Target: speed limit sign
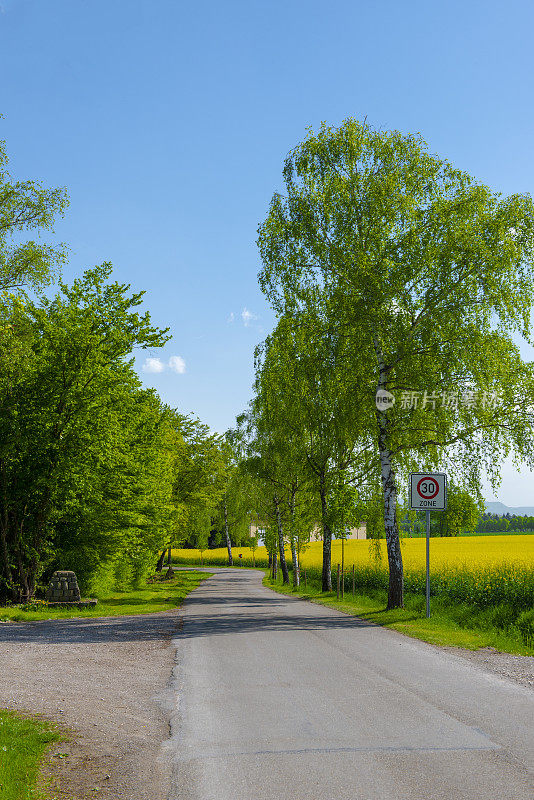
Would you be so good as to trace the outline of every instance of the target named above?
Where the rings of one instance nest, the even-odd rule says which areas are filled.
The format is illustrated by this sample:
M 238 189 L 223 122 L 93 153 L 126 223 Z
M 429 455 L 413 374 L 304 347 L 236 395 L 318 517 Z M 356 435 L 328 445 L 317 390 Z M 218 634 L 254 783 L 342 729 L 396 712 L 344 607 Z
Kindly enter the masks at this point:
M 414 509 L 437 510 L 445 510 L 447 503 L 447 475 L 440 473 L 412 473 L 410 477 L 410 507 Z
M 426 513 L 426 617 L 430 618 L 430 536 L 431 510 L 445 510 L 447 505 L 447 475 L 442 473 L 411 473 L 410 478 L 410 508 L 415 509 L 424 509 Z

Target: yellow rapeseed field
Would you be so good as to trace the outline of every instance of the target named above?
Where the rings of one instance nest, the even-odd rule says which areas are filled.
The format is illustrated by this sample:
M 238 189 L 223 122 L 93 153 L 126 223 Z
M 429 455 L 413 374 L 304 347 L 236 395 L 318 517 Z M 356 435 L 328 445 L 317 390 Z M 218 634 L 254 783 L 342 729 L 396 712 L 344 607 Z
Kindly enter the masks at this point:
M 454 567 L 465 567 L 473 569 L 497 566 L 504 562 L 534 567 L 534 535 L 516 536 L 494 536 L 430 538 L 430 558 L 435 569 L 441 566 Z M 405 538 L 402 542 L 403 560 L 406 570 L 419 569 L 425 566 L 426 539 L 422 538 Z M 358 565 L 372 563 L 372 558 L 368 540 L 348 540 L 345 544 L 345 563 Z M 302 565 L 319 566 L 322 562 L 322 542 L 310 544 L 309 550 L 303 555 Z M 341 562 L 342 542 L 336 539 L 332 544 L 332 563 Z M 385 542 L 381 540 L 380 544 L 383 559 L 387 559 Z
M 471 571 L 496 567 L 504 563 L 534 569 L 534 535 L 502 535 L 498 536 L 452 537 L 441 538 L 433 537 L 430 542 L 430 552 L 432 571 L 438 570 L 442 567 L 453 567 L 464 568 Z M 404 565 L 407 571 L 423 569 L 425 562 L 425 538 L 405 538 L 402 542 L 402 549 Z M 350 567 L 353 563 L 357 566 L 371 565 L 375 563 L 368 540 L 347 540 L 345 544 L 345 564 Z M 301 556 L 301 567 L 322 567 L 322 541 L 311 543 Z M 200 551 L 188 549 L 184 550 L 177 549 L 172 552 L 176 561 L 184 563 L 200 563 Z M 212 549 L 203 552 L 203 564 L 220 563 L 228 559 L 226 548 Z M 232 552 L 236 563 L 252 564 L 252 549 L 244 547 L 233 547 Z M 341 561 L 342 542 L 335 539 L 332 543 L 332 566 Z M 267 560 L 267 550 L 263 547 L 257 547 L 254 558 L 261 564 Z M 383 562 L 387 562 L 385 543 L 382 539 L 380 543 Z

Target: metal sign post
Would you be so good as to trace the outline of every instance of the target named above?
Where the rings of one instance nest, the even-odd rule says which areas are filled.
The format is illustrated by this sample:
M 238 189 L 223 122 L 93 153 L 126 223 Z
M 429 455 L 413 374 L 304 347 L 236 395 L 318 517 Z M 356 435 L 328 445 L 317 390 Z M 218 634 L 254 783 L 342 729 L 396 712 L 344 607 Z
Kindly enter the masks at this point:
M 447 505 L 447 476 L 442 473 L 412 473 L 410 477 L 410 508 L 419 510 L 426 509 L 426 617 L 430 618 L 430 510 L 445 510 Z
M 430 615 L 430 511 L 426 511 L 426 516 L 426 618 L 428 619 Z
M 342 539 L 342 555 L 341 578 L 341 596 L 343 600 L 344 598 L 344 549 L 346 532 L 345 532 Z

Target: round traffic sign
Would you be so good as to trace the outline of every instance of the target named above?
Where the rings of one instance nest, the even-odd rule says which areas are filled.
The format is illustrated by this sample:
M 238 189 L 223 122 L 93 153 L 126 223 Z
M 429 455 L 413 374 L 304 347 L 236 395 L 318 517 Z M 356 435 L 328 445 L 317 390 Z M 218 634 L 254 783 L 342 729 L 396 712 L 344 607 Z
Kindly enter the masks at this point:
M 431 500 L 439 493 L 439 485 L 437 480 L 429 476 L 425 476 L 418 481 L 417 486 L 417 492 L 420 497 L 426 500 Z

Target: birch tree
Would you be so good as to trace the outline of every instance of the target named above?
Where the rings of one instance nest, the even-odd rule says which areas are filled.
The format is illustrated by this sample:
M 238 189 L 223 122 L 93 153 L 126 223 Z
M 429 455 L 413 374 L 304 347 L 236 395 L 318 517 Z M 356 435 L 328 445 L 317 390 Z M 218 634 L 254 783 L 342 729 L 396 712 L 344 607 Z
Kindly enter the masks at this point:
M 319 501 L 323 543 L 322 591 L 332 590 L 331 544 L 333 532 L 348 523 L 347 508 L 340 500 L 350 481 L 356 480 L 356 465 L 366 475 L 365 458 L 367 449 L 361 439 L 359 417 L 362 406 L 360 394 L 345 382 L 340 368 L 346 357 L 344 340 L 335 333 L 325 330 L 320 315 L 301 312 L 295 317 L 283 317 L 257 354 L 256 405 L 264 412 L 263 425 L 271 438 L 277 437 L 279 463 L 286 463 L 285 474 L 296 476 L 295 465 L 299 465 L 301 485 L 315 493 Z M 291 479 L 286 479 L 286 486 L 291 498 Z
M 286 491 L 293 477 L 287 469 L 287 460 L 288 450 L 283 447 L 277 434 L 279 430 L 269 408 L 262 408 L 257 401 L 247 418 L 248 439 L 247 456 L 242 467 L 264 487 L 262 492 L 264 517 L 271 523 L 270 527 L 276 531 L 279 558 L 284 584 L 289 584 L 289 571 L 285 555 L 285 541 L 284 526 Z
M 283 403 L 278 402 L 284 387 L 270 384 L 270 375 L 261 372 L 261 347 L 256 350 L 257 377 L 255 384 L 256 394 L 247 411 L 238 418 L 244 448 L 242 466 L 247 473 L 254 477 L 256 484 L 255 511 L 258 518 L 265 522 L 276 532 L 279 559 L 284 583 L 289 583 L 289 568 L 286 560 L 285 549 L 286 541 L 291 547 L 294 585 L 299 585 L 299 552 L 303 537 L 301 526 L 304 517 L 300 508 L 305 488 L 300 455 L 295 446 L 295 438 L 283 417 Z
M 498 482 L 498 465 L 509 452 L 529 465 L 533 464 L 532 427 L 533 368 L 522 361 L 514 336 L 531 341 L 530 316 L 533 297 L 534 207 L 528 195 L 501 196 L 431 152 L 420 136 L 374 130 L 365 122 L 349 119 L 336 129 L 323 124 L 317 134 L 310 130 L 306 139 L 287 156 L 284 168 L 285 194 L 274 194 L 266 220 L 260 225 L 258 242 L 263 263 L 259 283 L 278 313 L 293 316 L 322 307 L 327 328 L 348 340 L 345 381 L 353 381 L 355 391 L 366 390 L 367 429 L 382 486 L 389 571 L 388 609 L 403 606 L 403 568 L 396 514 L 399 490 L 409 470 L 420 466 L 448 468 L 469 490 L 477 491 L 484 467 L 494 485 Z
M 236 545 L 247 540 L 250 533 L 250 525 L 253 500 L 253 488 L 250 482 L 250 478 L 242 468 L 243 450 L 242 433 L 239 426 L 235 429 L 229 429 L 225 434 L 221 446 L 221 453 L 223 465 L 219 478 L 216 483 L 216 488 L 220 495 L 219 502 L 214 516 L 216 524 L 223 534 L 228 553 L 228 565 L 233 566 L 232 539 Z

